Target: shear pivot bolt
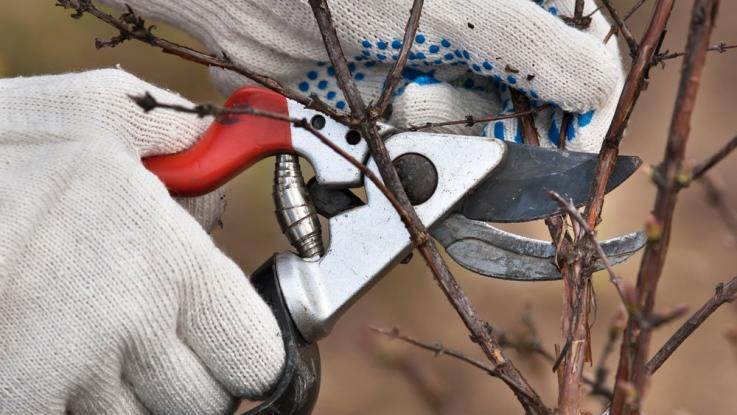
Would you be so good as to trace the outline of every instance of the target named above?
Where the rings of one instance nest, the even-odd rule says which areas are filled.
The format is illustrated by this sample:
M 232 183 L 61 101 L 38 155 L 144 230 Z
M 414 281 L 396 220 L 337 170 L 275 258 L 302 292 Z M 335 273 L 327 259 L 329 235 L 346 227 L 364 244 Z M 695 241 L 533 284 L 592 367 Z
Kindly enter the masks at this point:
M 318 130 L 320 130 L 325 127 L 326 123 L 326 119 L 321 115 L 316 115 L 311 118 L 310 122 L 313 127 Z
M 410 201 L 414 206 L 422 204 L 430 198 L 434 193 L 437 187 L 438 181 L 437 171 L 431 161 L 422 155 L 414 153 L 407 153 L 396 158 L 393 163 L 398 173 L 401 182 L 408 196 Z

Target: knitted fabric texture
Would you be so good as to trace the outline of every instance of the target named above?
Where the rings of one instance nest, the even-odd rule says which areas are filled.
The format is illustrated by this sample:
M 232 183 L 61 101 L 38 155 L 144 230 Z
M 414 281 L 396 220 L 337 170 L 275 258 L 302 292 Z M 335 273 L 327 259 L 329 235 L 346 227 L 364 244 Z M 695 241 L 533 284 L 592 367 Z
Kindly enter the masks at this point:
M 399 127 L 427 122 L 464 119 L 467 115 L 486 116 L 512 112 L 507 89 L 511 87 L 526 94 L 534 104 L 551 103 L 557 108 L 539 114 L 537 123 L 543 146 L 552 146 L 566 138 L 569 150 L 597 152 L 612 116 L 623 82 L 622 66 L 615 36 L 605 46 L 603 40 L 610 27 L 600 11 L 593 13 L 591 26 L 583 32 L 567 25 L 559 16 L 572 16 L 575 0 L 471 0 L 460 2 L 453 0 L 427 0 L 402 83 L 397 90 L 391 122 Z M 306 0 L 213 0 L 204 2 L 173 0 L 102 0 L 118 8 L 128 3 L 138 14 L 168 21 L 198 38 L 214 54 L 226 53 L 233 61 L 279 80 L 304 95 L 314 95 L 341 110 L 348 109 L 337 83 L 312 12 Z M 330 0 L 330 5 L 338 34 L 357 85 L 366 101 L 375 101 L 382 89 L 384 78 L 399 52 L 411 2 L 396 0 Z M 501 139 L 521 141 L 517 119 L 468 129 L 464 126 L 444 127 L 443 132 L 482 134 Z M 233 73 L 211 68 L 213 78 L 225 94 L 250 81 Z M 560 132 L 563 109 L 578 114 L 565 132 Z M 596 8 L 594 1 L 586 0 L 585 14 L 591 14 Z
M 254 396 L 265 391 L 278 376 L 285 356 L 278 326 L 270 311 L 235 264 L 219 251 L 201 226 L 171 198 L 162 183 L 141 165 L 141 156 L 180 151 L 192 144 L 211 120 L 159 109 L 146 114 L 127 96 L 148 91 L 162 101 L 192 105 L 179 96 L 149 85 L 119 70 L 102 70 L 78 74 L 0 80 L 0 262 L 0 413 L 103 413 L 126 414 L 163 413 L 230 413 L 236 400 L 232 396 Z M 206 217 L 206 206 L 193 204 Z

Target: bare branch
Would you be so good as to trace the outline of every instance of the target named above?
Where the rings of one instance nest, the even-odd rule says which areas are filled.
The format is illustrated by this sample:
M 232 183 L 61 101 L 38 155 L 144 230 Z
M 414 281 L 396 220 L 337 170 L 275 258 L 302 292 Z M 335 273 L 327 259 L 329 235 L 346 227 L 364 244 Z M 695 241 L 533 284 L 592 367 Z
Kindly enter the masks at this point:
M 415 339 L 415 338 L 401 334 L 398 328 L 388 330 L 374 327 L 370 327 L 371 330 L 379 334 L 387 336 L 391 338 L 400 340 L 419 348 L 433 352 L 436 357 L 446 355 L 477 368 L 485 372 L 491 376 L 502 380 L 513 388 L 516 384 L 516 380 L 512 378 L 507 378 L 508 374 L 504 371 L 502 371 L 500 366 L 493 366 L 470 357 L 459 351 L 445 347 L 440 343 L 429 343 Z M 522 389 L 514 391 L 518 394 L 523 394 L 527 392 Z
M 690 123 L 706 57 L 709 39 L 717 12 L 718 0 L 696 0 L 693 7 L 687 46 L 688 55 L 684 65 L 662 166 L 664 186 L 659 187 L 653 211 L 654 218 L 659 228 L 658 238 L 651 238 L 645 248 L 637 281 L 637 303 L 644 319 L 649 320 L 653 312 L 657 287 L 662 271 L 669 244 L 672 221 L 678 192 L 682 187 L 681 179 L 686 147 L 690 131 Z M 626 400 L 624 388 L 616 388 L 612 407 L 612 413 L 616 415 L 625 412 L 638 413 L 649 375 L 646 365 L 652 332 L 652 326 L 639 324 L 637 319 L 630 317 L 624 334 L 617 376 L 617 384 L 631 383 L 634 387 L 635 399 Z
M 263 86 L 304 105 L 305 107 L 319 111 L 348 126 L 354 126 L 358 125 L 358 120 L 335 110 L 329 105 L 315 96 L 306 97 L 287 87 L 276 80 L 234 63 L 224 53 L 220 56 L 204 53 L 155 36 L 152 31 L 153 27 L 146 27 L 144 20 L 136 15 L 132 9 L 128 8 L 128 12 L 123 14 L 120 19 L 114 17 L 95 7 L 91 0 L 57 0 L 57 5 L 67 9 L 72 9 L 76 11 L 72 17 L 79 18 L 85 13 L 91 14 L 100 20 L 119 30 L 120 34 L 109 41 L 96 40 L 96 47 L 116 46 L 126 40 L 137 40 L 155 47 L 159 48 L 165 53 L 174 55 L 189 61 L 207 66 L 212 66 L 230 70 L 251 79 Z
M 732 209 L 727 204 L 721 187 L 715 179 L 710 171 L 708 171 L 699 177 L 698 183 L 705 187 L 707 203 L 715 209 L 727 229 L 730 233 L 734 242 L 737 242 L 737 217 Z
M 607 361 L 614 349 L 614 345 L 620 337 L 624 328 L 625 320 L 625 312 L 618 312 L 611 321 L 608 332 L 607 339 L 604 345 L 597 364 L 595 372 L 595 388 L 603 388 L 606 383 L 607 377 L 609 373 L 609 369 L 607 365 Z
M 477 117 L 468 114 L 463 120 L 458 120 L 432 123 L 430 122 L 420 125 L 411 125 L 403 131 L 417 131 L 432 128 L 455 125 L 464 125 L 469 127 L 482 122 L 490 122 L 533 115 L 543 110 L 550 108 L 550 105 L 546 104 L 524 111 L 520 111 L 508 114 L 495 116 Z
M 563 282 L 564 294 L 563 312 L 561 317 L 563 335 L 565 343 L 557 358 L 553 359 L 553 371 L 559 374 L 558 412 L 576 414 L 580 411 L 581 400 L 580 387 L 583 377 L 583 362 L 591 360 L 590 337 L 588 318 L 590 310 L 590 300 L 592 293 L 589 275 L 581 277 L 581 257 L 575 253 L 576 244 L 566 231 L 565 222 L 561 216 L 545 219 L 554 244 L 564 261 L 558 261 L 556 265 L 560 271 Z M 522 125 L 522 133 L 524 142 L 529 145 L 539 145 L 539 140 L 532 116 L 526 116 L 527 125 Z M 523 95 L 512 91 L 513 106 L 518 113 L 529 107 L 529 100 Z M 561 143 L 565 143 L 565 130 L 561 134 Z M 570 120 L 572 115 L 565 113 L 563 118 Z M 563 363 L 563 368 L 558 367 Z
M 629 11 L 625 14 L 624 19 L 626 21 L 638 10 L 642 7 L 641 6 L 648 0 L 640 0 L 635 4 L 633 5 Z
M 599 219 L 604 200 L 606 185 L 613 171 L 619 151 L 619 145 L 633 109 L 645 84 L 645 79 L 653 58 L 660 44 L 666 25 L 671 13 L 675 0 L 658 0 L 647 30 L 640 44 L 637 55 L 634 60 L 625 82 L 612 122 L 607 132 L 599 155 L 599 159 L 587 205 L 584 215 L 590 227 L 594 228 Z
M 639 315 L 637 308 L 627 296 L 624 289 L 622 279 L 615 273 L 607 256 L 602 247 L 596 238 L 595 232 L 588 226 L 588 224 L 573 204 L 563 198 L 557 192 L 551 191 L 547 193 L 553 198 L 565 212 L 580 225 L 585 236 L 587 236 L 599 259 L 604 265 L 609 275 L 610 282 L 614 285 L 623 304 L 626 308 L 629 314 Z
M 676 331 L 647 363 L 646 368 L 650 374 L 655 373 L 662 365 L 691 334 L 723 304 L 734 301 L 737 297 L 737 276 L 726 283 L 719 283 L 716 287 L 714 295 L 698 310 Z
M 735 136 L 719 150 L 711 156 L 693 168 L 691 174 L 691 180 L 696 180 L 729 155 L 737 146 L 737 136 Z
M 684 316 L 689 310 L 688 305 L 682 304 L 667 308 L 665 311 L 655 312 L 644 322 L 654 329 L 661 327 Z
M 423 6 L 424 0 L 414 0 L 404 34 L 400 51 L 397 58 L 389 72 L 384 83 L 384 88 L 377 102 L 370 111 L 371 118 L 377 119 L 383 115 L 386 111 L 393 98 L 394 92 L 400 82 L 403 78 L 402 73 L 406 65 L 410 51 L 414 41 L 418 28 Z
M 604 43 L 607 43 L 611 35 L 612 34 L 618 31 L 625 40 L 629 48 L 630 56 L 634 59 L 637 53 L 639 47 L 624 19 L 621 18 L 616 10 L 609 0 L 600 0 L 609 13 L 612 19 L 615 23 L 616 30 L 611 30 L 604 40 Z
M 405 335 L 401 334 L 398 328 L 388 330 L 370 326 L 370 330 L 379 334 L 387 336 L 394 339 L 398 339 L 426 350 L 434 352 L 436 357 L 444 355 L 450 356 L 479 369 L 495 377 L 499 377 L 498 366 L 493 366 L 470 357 L 458 351 L 446 347 L 439 343 L 430 344 Z
M 664 62 L 664 61 L 685 56 L 687 52 L 674 52 L 672 53 L 667 51 L 662 53 L 656 54 L 653 59 L 653 65 L 656 65 Z M 711 46 L 706 51 L 724 53 L 731 49 L 737 48 L 737 44 L 729 45 L 721 41 L 719 44 Z

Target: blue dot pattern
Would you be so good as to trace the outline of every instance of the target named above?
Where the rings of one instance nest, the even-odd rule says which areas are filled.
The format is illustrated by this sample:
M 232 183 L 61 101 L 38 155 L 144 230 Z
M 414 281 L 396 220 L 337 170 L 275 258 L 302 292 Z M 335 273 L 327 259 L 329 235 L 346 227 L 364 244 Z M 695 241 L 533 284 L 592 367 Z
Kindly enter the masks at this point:
M 501 58 L 476 58 L 472 52 L 462 47 L 454 46 L 452 41 L 446 38 L 434 38 L 422 33 L 417 33 L 412 47 L 408 54 L 408 62 L 403 74 L 403 80 L 396 89 L 395 95 L 401 95 L 408 84 L 427 85 L 441 83 L 435 76 L 435 69 L 439 66 L 445 67 L 462 65 L 467 68 L 467 74 L 454 81 L 455 85 L 470 90 L 485 92 L 498 92 L 502 99 L 502 114 L 514 112 L 509 97 L 509 87 L 513 86 L 516 90 L 528 96 L 534 107 L 548 102 L 542 102 L 534 86 L 534 77 L 525 78 L 526 74 L 513 73 L 495 60 Z M 368 78 L 361 68 L 371 68 L 379 64 L 390 64 L 398 59 L 398 52 L 402 46 L 402 39 L 375 39 L 364 39 L 359 42 L 360 52 L 349 61 L 349 69 L 357 83 L 364 81 Z M 328 62 L 318 61 L 313 69 L 306 72 L 304 78 L 297 83 L 298 90 L 326 101 L 341 110 L 347 107 L 335 80 L 335 70 Z M 510 119 L 491 123 L 483 131 L 482 135 L 522 142 L 519 120 Z M 595 111 L 575 115 L 565 132 L 566 141 L 572 141 L 575 137 L 577 128 L 585 127 L 591 123 Z M 548 136 L 551 142 L 558 146 L 560 140 L 561 110 L 557 109 L 548 129 Z M 558 10 L 554 7 L 545 7 L 545 0 L 533 0 L 552 14 L 557 16 Z

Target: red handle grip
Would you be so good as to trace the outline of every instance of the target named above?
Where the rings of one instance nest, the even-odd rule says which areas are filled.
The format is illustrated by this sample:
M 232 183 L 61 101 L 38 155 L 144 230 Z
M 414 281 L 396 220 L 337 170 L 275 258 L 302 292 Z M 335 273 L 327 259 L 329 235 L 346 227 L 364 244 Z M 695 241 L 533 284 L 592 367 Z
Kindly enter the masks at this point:
M 290 124 L 286 122 L 253 115 L 236 114 L 218 117 L 197 142 L 189 148 L 179 153 L 144 158 L 143 162 L 147 169 L 156 174 L 164 183 L 173 195 L 184 196 L 197 196 L 213 191 L 259 160 L 277 153 L 293 153 Z M 289 116 L 286 98 L 272 91 L 262 88 L 249 86 L 237 90 L 227 101 L 225 106 L 231 108 L 245 106 Z

